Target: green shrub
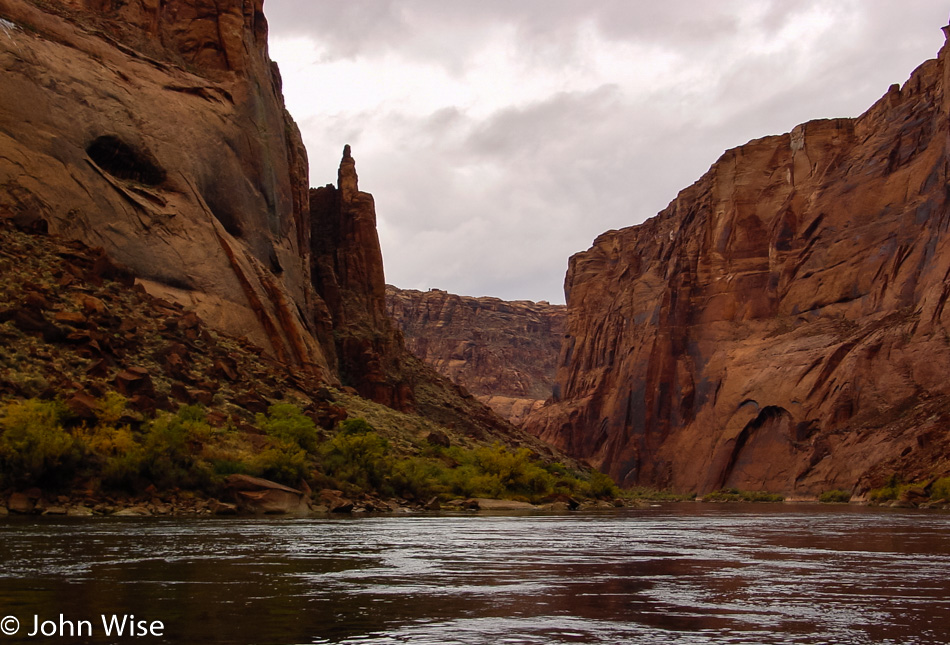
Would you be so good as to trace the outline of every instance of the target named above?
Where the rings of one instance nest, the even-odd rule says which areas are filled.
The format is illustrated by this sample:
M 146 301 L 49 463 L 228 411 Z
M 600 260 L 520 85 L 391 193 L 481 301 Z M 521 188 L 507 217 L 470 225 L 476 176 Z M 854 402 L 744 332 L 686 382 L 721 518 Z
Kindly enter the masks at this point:
M 693 501 L 696 496 L 695 492 L 685 493 L 678 493 L 668 490 L 651 489 L 642 487 L 637 487 L 623 492 L 626 496 L 635 499 L 659 502 L 674 502 Z
M 414 499 L 422 501 L 427 500 L 434 496 L 444 493 L 448 490 L 447 481 L 448 483 L 447 469 L 445 465 L 430 459 L 416 457 L 400 460 L 394 464 L 392 471 L 391 485 L 395 493 L 409 499 Z
M 705 502 L 781 502 L 785 500 L 783 495 L 761 491 L 744 491 L 733 488 L 729 488 L 713 492 L 706 495 L 701 500 Z
M 62 421 L 66 415 L 63 407 L 55 402 L 31 399 L 5 404 L 0 415 L 0 463 L 8 484 L 17 483 L 36 483 L 45 479 L 60 479 L 68 475 L 76 465 L 80 456 L 78 442 L 63 428 Z
M 315 453 L 318 447 L 319 435 L 314 421 L 303 413 L 298 406 L 286 403 L 270 405 L 267 416 L 259 413 L 256 417 L 257 425 L 268 435 L 276 438 L 309 453 Z
M 620 491 L 613 479 L 599 471 L 595 470 L 591 472 L 588 482 L 588 493 L 591 497 L 602 498 L 615 498 L 620 495 Z
M 878 504 L 898 499 L 900 492 L 900 485 L 894 481 L 889 481 L 885 486 L 869 491 L 868 496 L 868 500 L 872 503 Z
M 246 461 L 231 459 L 213 459 L 209 461 L 216 476 L 226 477 L 233 474 L 257 474 Z
M 345 435 L 354 435 L 371 433 L 375 432 L 375 428 L 363 418 L 354 418 L 352 419 L 347 419 L 340 422 L 339 427 L 340 432 Z
M 821 503 L 850 503 L 851 494 L 847 491 L 839 489 L 835 489 L 823 492 L 819 495 L 818 500 Z
M 99 424 L 111 426 L 116 426 L 126 413 L 128 400 L 123 396 L 115 392 L 110 392 L 98 400 L 99 408 L 97 416 Z
M 554 483 L 554 477 L 543 468 L 532 460 L 533 453 L 527 448 L 520 448 L 512 452 L 498 442 L 491 446 L 478 448 L 474 452 L 474 463 L 482 476 L 490 476 L 482 481 L 484 486 L 495 491 L 500 484 L 501 493 L 519 494 L 531 496 L 541 495 L 551 491 Z
M 938 479 L 932 484 L 930 496 L 932 500 L 937 501 L 942 500 L 946 500 L 950 501 L 950 477 L 945 477 Z
M 176 415 L 163 413 L 146 425 L 142 447 L 140 473 L 158 488 L 192 488 L 206 485 L 214 473 L 211 465 L 198 459 L 202 443 L 210 437 L 213 429 L 206 423 L 204 410 L 197 406 L 183 406 Z
M 266 449 L 256 456 L 251 467 L 251 472 L 261 477 L 289 485 L 294 486 L 302 479 L 308 478 L 312 470 L 305 451 L 284 444 Z
M 386 493 L 390 487 L 386 485 L 393 468 L 393 460 L 389 453 L 389 442 L 374 432 L 363 432 L 355 434 L 341 432 L 320 447 L 319 452 L 323 471 L 329 476 L 365 490 L 375 490 Z

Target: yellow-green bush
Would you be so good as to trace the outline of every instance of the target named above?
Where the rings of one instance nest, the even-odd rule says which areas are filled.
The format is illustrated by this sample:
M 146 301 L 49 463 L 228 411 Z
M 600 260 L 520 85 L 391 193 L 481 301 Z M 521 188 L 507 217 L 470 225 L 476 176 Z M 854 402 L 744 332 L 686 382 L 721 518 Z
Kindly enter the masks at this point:
M 315 453 L 320 438 L 314 421 L 308 417 L 295 405 L 283 403 L 269 406 L 267 415 L 259 414 L 255 417 L 259 428 L 269 435 L 309 453 Z
M 88 425 L 67 417 L 66 408 L 57 402 L 30 400 L 0 405 L 0 471 L 4 484 L 69 483 L 75 479 L 115 489 L 140 490 L 153 483 L 156 487 L 213 490 L 228 474 L 246 473 L 293 485 L 305 479 L 348 489 L 425 500 L 433 497 L 505 497 L 538 501 L 564 495 L 617 496 L 616 484 L 600 472 L 581 477 L 561 464 L 545 464 L 527 448 L 511 449 L 499 444 L 474 448 L 426 446 L 418 456 L 405 457 L 394 454 L 390 443 L 362 418 L 343 420 L 335 436 L 321 443 L 317 425 L 296 406 L 278 403 L 255 419 L 265 436 L 252 438 L 231 428 L 217 429 L 210 427 L 203 407 L 186 405 L 174 414 L 162 412 L 150 419 L 140 419 L 133 427 L 122 422 L 137 416 L 128 414 L 125 398 L 111 392 L 97 401 L 97 421 Z
M 761 491 L 745 491 L 732 488 L 730 489 L 722 489 L 708 494 L 703 497 L 701 501 L 708 502 L 781 502 L 785 500 L 783 495 Z
M 850 492 L 839 489 L 835 489 L 833 490 L 825 491 L 819 495 L 818 500 L 821 503 L 849 503 L 851 496 Z
M 945 477 L 938 479 L 932 484 L 930 498 L 935 501 L 944 500 L 950 501 L 950 477 Z
M 5 404 L 0 415 L 0 463 L 6 484 L 23 483 L 39 483 L 51 479 L 59 479 L 68 475 L 77 464 L 80 454 L 76 440 L 63 428 L 63 421 L 66 415 L 63 407 L 56 402 L 31 399 Z
M 209 463 L 200 459 L 202 443 L 210 437 L 212 430 L 206 420 L 204 410 L 197 406 L 183 406 L 175 416 L 164 412 L 147 424 L 142 441 L 141 464 L 141 474 L 151 483 L 160 488 L 170 488 L 175 487 L 190 488 L 203 486 L 210 482 L 213 470 Z
M 882 487 L 869 491 L 868 498 L 871 503 L 880 503 L 897 500 L 900 494 L 902 488 L 899 477 L 895 474 L 892 474 Z
M 352 418 L 350 419 L 346 419 L 340 422 L 339 427 L 340 432 L 345 435 L 366 434 L 366 433 L 375 432 L 375 428 L 363 418 Z
M 322 468 L 325 474 L 337 480 L 365 490 L 374 490 L 386 493 L 388 488 L 387 481 L 392 472 L 393 460 L 390 454 L 388 441 L 373 431 L 363 431 L 354 434 L 341 431 L 329 441 L 319 447 L 319 452 Z
M 397 461 L 393 466 L 390 483 L 394 493 L 410 499 L 425 500 L 437 495 L 443 494 L 447 491 L 445 471 L 447 466 L 431 459 L 421 458 L 408 458 Z
M 603 498 L 617 498 L 620 494 L 620 490 L 612 479 L 607 475 L 594 469 L 591 473 L 587 483 L 587 494 L 592 497 Z
M 302 479 L 306 479 L 312 474 L 312 467 L 305 451 L 285 444 L 268 448 L 256 455 L 248 466 L 248 473 L 285 484 L 295 485 Z

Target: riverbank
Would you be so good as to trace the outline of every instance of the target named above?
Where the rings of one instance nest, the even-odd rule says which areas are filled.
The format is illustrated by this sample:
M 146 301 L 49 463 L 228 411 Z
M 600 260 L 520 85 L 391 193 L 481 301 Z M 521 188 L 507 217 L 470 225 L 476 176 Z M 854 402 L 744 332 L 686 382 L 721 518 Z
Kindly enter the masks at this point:
M 366 493 L 348 494 L 336 489 L 313 491 L 302 481 L 298 489 L 275 482 L 243 475 L 234 475 L 229 478 L 221 496 L 213 497 L 189 491 L 160 491 L 152 487 L 138 495 L 121 494 L 107 495 L 86 491 L 70 494 L 52 494 L 35 487 L 20 491 L 7 491 L 0 496 L 0 516 L 56 516 L 79 517 L 107 516 L 126 517 L 248 516 L 261 515 L 400 514 L 442 510 L 467 511 L 545 511 L 562 512 L 644 506 L 641 500 L 620 497 L 610 500 L 558 496 L 536 504 L 521 500 L 480 498 L 461 498 L 442 501 L 436 497 L 423 501 L 384 497 Z

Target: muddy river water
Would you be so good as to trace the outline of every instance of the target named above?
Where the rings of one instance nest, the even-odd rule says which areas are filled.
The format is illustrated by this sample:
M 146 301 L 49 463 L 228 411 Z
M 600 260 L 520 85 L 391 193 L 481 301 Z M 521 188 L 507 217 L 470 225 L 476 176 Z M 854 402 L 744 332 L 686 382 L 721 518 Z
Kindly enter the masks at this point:
M 950 513 L 812 505 L 717 505 L 684 503 L 639 509 L 569 514 L 432 515 L 333 519 L 89 519 L 3 518 L 0 523 L 0 643 L 362 643 L 472 644 L 627 643 L 950 643 Z

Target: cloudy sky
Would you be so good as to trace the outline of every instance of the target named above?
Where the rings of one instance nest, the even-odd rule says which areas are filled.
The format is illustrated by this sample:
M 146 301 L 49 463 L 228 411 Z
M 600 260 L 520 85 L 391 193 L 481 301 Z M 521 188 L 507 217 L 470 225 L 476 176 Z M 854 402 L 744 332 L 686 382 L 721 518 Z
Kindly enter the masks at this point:
M 696 181 L 725 150 L 814 118 L 857 116 L 941 47 L 950 4 L 939 0 L 331 0 L 267 0 L 271 55 L 280 64 L 288 107 L 300 126 L 308 149 L 313 186 L 334 182 L 343 144 L 352 144 L 362 189 L 375 195 L 387 281 L 403 288 L 439 288 L 466 295 L 563 302 L 563 279 L 569 255 L 587 249 L 600 232 L 640 223 L 666 206 L 681 189 Z

